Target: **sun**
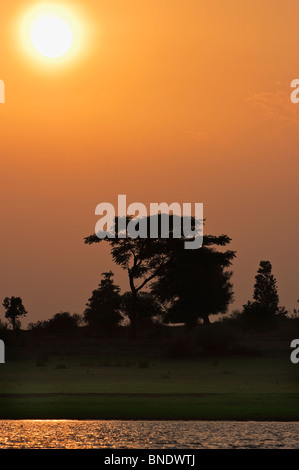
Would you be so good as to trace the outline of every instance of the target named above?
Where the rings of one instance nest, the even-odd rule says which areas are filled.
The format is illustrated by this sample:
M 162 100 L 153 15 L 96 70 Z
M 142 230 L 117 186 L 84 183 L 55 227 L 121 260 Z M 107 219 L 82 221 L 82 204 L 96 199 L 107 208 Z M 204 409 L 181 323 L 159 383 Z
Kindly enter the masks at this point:
M 43 15 L 34 22 L 31 33 L 31 39 L 34 47 L 43 57 L 54 58 L 60 57 L 69 52 L 73 42 L 73 33 L 68 23 L 59 17 L 51 15 Z
M 25 50 L 36 60 L 45 66 L 48 71 L 51 66 L 67 64 L 77 58 L 86 56 L 87 22 L 86 17 L 82 10 L 66 1 L 66 3 L 40 2 L 30 9 L 20 14 L 21 28 L 20 26 L 21 41 Z M 89 19 L 88 21 L 88 30 L 91 30 Z

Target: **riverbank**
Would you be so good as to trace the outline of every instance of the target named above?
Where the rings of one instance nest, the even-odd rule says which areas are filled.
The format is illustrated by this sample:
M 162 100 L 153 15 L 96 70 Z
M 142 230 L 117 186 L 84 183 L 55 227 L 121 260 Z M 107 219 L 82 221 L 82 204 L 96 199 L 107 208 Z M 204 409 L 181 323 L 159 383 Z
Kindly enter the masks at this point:
M 139 359 L 130 362 L 115 358 L 104 365 L 82 361 L 82 357 L 67 356 L 59 357 L 59 363 L 55 355 L 54 359 L 50 357 L 46 365 L 40 366 L 31 360 L 21 361 L 14 361 L 3 366 L 0 381 L 0 419 L 132 419 L 137 420 L 165 419 L 224 420 L 299 421 L 298 367 L 290 363 L 287 357 L 250 357 L 206 358 L 194 360 L 167 361 L 155 360 L 143 362 Z
M 187 394 L 183 395 L 173 394 L 162 395 L 156 394 L 147 395 L 139 394 L 96 395 L 56 394 L 27 395 L 17 396 L 1 396 L 0 409 L 1 419 L 74 419 L 85 420 L 89 419 L 114 420 L 205 420 L 262 421 L 299 421 L 299 394 L 279 394 L 267 393 L 261 394 L 257 393 L 239 394 L 233 394 Z
M 54 419 L 195 420 L 299 421 L 299 366 L 290 361 L 290 342 L 293 332 L 290 328 L 262 334 L 239 335 L 239 349 L 222 351 L 218 356 L 213 350 L 207 353 L 197 349 L 198 331 L 188 335 L 182 330 L 154 339 L 144 335 L 133 342 L 129 337 L 99 338 L 81 336 L 37 337 L 36 341 L 26 333 L 8 344 L 5 364 L 0 365 L 0 419 Z M 228 340 L 227 329 L 222 331 Z M 218 339 L 222 332 L 217 330 Z

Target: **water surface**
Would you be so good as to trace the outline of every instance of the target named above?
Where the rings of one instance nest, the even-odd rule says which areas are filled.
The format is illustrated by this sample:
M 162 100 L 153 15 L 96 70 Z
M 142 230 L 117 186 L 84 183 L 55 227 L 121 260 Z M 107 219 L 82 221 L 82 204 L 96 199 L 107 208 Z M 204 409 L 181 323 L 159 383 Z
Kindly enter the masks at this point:
M 65 420 L 0 420 L 0 448 L 63 448 L 67 449 L 108 448 L 127 449 L 132 448 L 149 449 L 198 449 L 202 448 L 211 449 L 254 448 L 299 448 L 299 422 L 243 422 L 221 421 L 109 421 L 93 420 L 89 421 Z

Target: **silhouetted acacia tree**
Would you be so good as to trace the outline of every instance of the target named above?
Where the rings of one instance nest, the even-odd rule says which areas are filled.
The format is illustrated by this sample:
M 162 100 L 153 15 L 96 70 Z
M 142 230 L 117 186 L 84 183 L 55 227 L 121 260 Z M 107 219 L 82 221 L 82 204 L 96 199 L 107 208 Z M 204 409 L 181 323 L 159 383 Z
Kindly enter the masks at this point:
M 134 337 L 136 333 L 136 325 L 138 317 L 138 293 L 145 287 L 151 287 L 155 280 L 161 277 L 167 282 L 167 273 L 172 273 L 173 277 L 179 282 L 171 284 L 172 290 L 168 289 L 168 295 L 172 300 L 176 294 L 176 289 L 185 274 L 181 269 L 180 263 L 175 261 L 181 257 L 185 259 L 183 253 L 191 261 L 193 257 L 197 258 L 196 252 L 201 252 L 202 248 L 195 250 L 186 250 L 184 244 L 186 238 L 182 235 L 179 239 L 172 236 L 175 216 L 170 216 L 170 229 L 169 238 L 163 238 L 160 231 L 158 237 L 154 238 L 122 238 L 118 237 L 117 226 L 118 217 L 115 218 L 115 237 L 101 239 L 95 234 L 84 239 L 86 244 L 100 243 L 101 241 L 105 241 L 109 243 L 111 248 L 111 254 L 114 262 L 128 272 L 129 282 L 132 299 L 130 320 Z M 214 245 L 225 246 L 230 240 L 225 234 L 218 237 L 207 235 L 203 237 L 203 244 L 206 246 Z M 227 252 L 225 256 L 223 262 L 230 261 L 234 256 L 234 252 Z M 191 295 L 195 295 L 196 290 L 190 289 Z M 147 217 L 147 221 L 149 228 L 151 217 Z M 179 217 L 181 225 L 183 225 L 183 217 Z M 225 307 L 218 304 L 220 311 Z M 211 309 L 210 313 L 214 313 L 215 308 Z M 192 287 L 197 289 L 193 282 Z M 208 313 L 204 312 L 207 318 Z M 192 224 L 195 223 L 193 217 Z M 226 285 L 228 289 L 228 279 Z M 189 255 L 185 254 L 189 251 Z
M 13 330 L 19 329 L 20 325 L 20 321 L 18 319 L 19 317 L 24 316 L 28 313 L 25 309 L 25 308 L 20 297 L 16 297 L 12 296 L 11 298 L 7 297 L 3 300 L 3 305 L 6 310 L 5 317 L 8 319 L 12 326 Z
M 166 322 L 184 323 L 188 326 L 193 326 L 197 323 L 198 319 L 203 319 L 204 323 L 210 323 L 209 316 L 213 314 L 226 313 L 229 305 L 233 299 L 233 292 L 230 280 L 232 272 L 226 269 L 231 265 L 232 261 L 235 256 L 235 252 L 229 250 L 225 251 L 217 251 L 214 246 L 224 246 L 230 243 L 230 238 L 225 235 L 221 235 L 220 237 L 204 236 L 203 246 L 197 250 L 186 250 L 181 246 L 177 246 L 163 272 L 153 287 L 153 291 L 160 300 L 168 305 L 168 311 L 165 318 Z
M 114 329 L 120 322 L 122 318 L 120 311 L 121 302 L 120 287 L 114 284 L 113 278 L 114 274 L 111 270 L 110 272 L 102 273 L 103 278 L 100 283 L 98 289 L 94 290 L 91 297 L 86 305 L 88 305 L 84 312 L 84 318 L 88 325 L 98 329 L 103 329 L 107 334 L 112 334 Z

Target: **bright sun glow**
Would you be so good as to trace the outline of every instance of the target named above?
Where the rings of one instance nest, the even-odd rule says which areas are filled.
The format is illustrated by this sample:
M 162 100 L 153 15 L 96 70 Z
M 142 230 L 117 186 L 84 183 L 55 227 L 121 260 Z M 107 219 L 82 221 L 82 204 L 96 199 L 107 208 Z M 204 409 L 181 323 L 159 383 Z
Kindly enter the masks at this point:
M 31 34 L 32 41 L 35 48 L 41 55 L 50 58 L 60 57 L 68 52 L 72 44 L 72 32 L 69 26 L 65 21 L 58 17 L 46 15 L 37 19 L 33 26 Z
M 21 40 L 26 51 L 34 58 L 46 65 L 58 65 L 67 64 L 84 51 L 86 52 L 86 18 L 81 8 L 79 9 L 73 5 L 67 4 L 48 2 L 42 2 L 23 13 L 21 21 Z M 90 21 L 87 28 L 90 29 Z

